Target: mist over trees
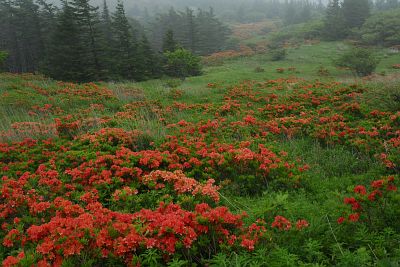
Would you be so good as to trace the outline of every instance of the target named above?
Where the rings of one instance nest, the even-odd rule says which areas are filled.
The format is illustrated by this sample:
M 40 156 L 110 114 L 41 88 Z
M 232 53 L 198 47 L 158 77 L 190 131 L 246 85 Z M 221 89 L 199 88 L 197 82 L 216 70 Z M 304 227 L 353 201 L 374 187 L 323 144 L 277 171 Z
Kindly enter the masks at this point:
M 105 0 L 100 8 L 92 5 L 89 0 L 63 0 L 61 6 L 52 5 L 42 0 L 37 1 L 29 0 L 0 0 L 0 50 L 5 61 L 5 69 L 10 72 L 41 72 L 56 79 L 62 80 L 83 82 L 114 79 L 125 79 L 139 81 L 158 77 L 167 72 L 167 66 L 162 65 L 166 62 L 162 49 L 162 43 L 168 33 L 174 35 L 175 49 L 186 49 L 181 54 L 187 57 L 187 53 L 202 55 L 208 54 L 222 49 L 228 37 L 229 31 L 225 25 L 217 19 L 211 9 L 206 11 L 200 9 L 196 11 L 189 8 L 179 12 L 172 10 L 166 14 L 160 14 L 146 29 L 137 21 L 127 16 L 122 1 L 118 1 L 117 5 L 111 11 Z M 8 56 L 5 60 L 5 51 Z M 199 72 L 188 72 L 188 74 Z
M 400 5 L 398 0 L 378 0 L 374 2 L 366 0 L 330 0 L 326 7 L 322 1 L 295 0 L 256 0 L 252 1 L 236 0 L 188 0 L 140 1 L 128 2 L 126 7 L 122 1 L 61 0 L 57 3 L 44 0 L 0 0 L 0 49 L 3 69 L 10 72 L 40 72 L 56 79 L 82 82 L 104 80 L 134 80 L 138 81 L 156 78 L 173 73 L 167 64 L 169 55 L 174 55 L 174 62 L 180 62 L 175 56 L 183 56 L 182 60 L 199 61 L 187 55 L 204 56 L 230 49 L 235 45 L 231 38 L 231 24 L 254 23 L 260 20 L 271 19 L 278 22 L 280 26 L 303 25 L 289 33 L 278 34 L 277 43 L 281 45 L 294 35 L 302 39 L 317 38 L 328 40 L 356 39 L 364 44 L 389 46 L 399 44 L 399 29 Z M 190 75 L 201 72 L 185 70 L 181 72 Z

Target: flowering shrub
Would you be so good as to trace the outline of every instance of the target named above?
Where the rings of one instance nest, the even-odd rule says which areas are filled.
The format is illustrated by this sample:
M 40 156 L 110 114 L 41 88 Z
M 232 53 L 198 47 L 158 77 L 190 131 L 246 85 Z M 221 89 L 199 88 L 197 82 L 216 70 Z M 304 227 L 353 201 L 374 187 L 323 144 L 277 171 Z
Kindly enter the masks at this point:
M 338 235 L 339 242 L 349 236 L 347 232 L 365 228 L 374 233 L 386 228 L 398 229 L 398 197 L 397 190 L 400 137 L 400 111 L 383 111 L 365 106 L 360 100 L 366 90 L 360 85 L 346 85 L 335 82 L 307 82 L 296 78 L 271 80 L 262 82 L 248 81 L 225 89 L 221 84 L 212 83 L 206 84 L 209 93 L 220 94 L 219 101 L 185 103 L 173 98 L 162 101 L 149 101 L 143 96 L 130 102 L 119 103 L 111 90 L 93 84 L 83 85 L 59 83 L 49 88 L 43 88 L 29 76 L 23 76 L 23 83 L 32 95 L 45 97 L 46 103 L 28 104 L 26 112 L 33 112 L 29 117 L 43 119 L 40 123 L 15 123 L 13 132 L 1 131 L 5 137 L 15 137 L 14 142 L 0 143 L 0 222 L 1 260 L 4 266 L 51 266 L 92 264 L 97 266 L 136 265 L 149 265 L 146 261 L 151 253 L 157 256 L 154 264 L 163 265 L 181 258 L 199 265 L 208 264 L 207 260 L 223 253 L 243 254 L 249 252 L 251 256 L 265 253 L 259 251 L 260 245 L 270 252 L 283 245 L 292 244 L 305 255 L 311 255 L 309 261 L 329 265 L 333 256 L 329 254 L 331 243 L 318 237 L 332 231 Z M 314 200 L 307 192 L 310 172 L 316 165 L 296 155 L 288 144 L 302 138 L 312 140 L 322 147 L 345 147 L 352 151 L 351 156 L 362 154 L 370 156 L 383 178 L 368 185 L 367 178 L 360 182 L 340 207 L 337 229 L 330 230 L 329 225 L 303 215 L 316 211 L 289 210 L 283 200 L 271 200 L 269 196 L 280 190 Z M 246 210 L 246 203 L 237 203 L 246 198 L 261 195 L 264 202 L 253 204 L 263 210 L 247 216 L 240 211 Z M 64 97 L 76 102 L 76 110 L 61 109 L 58 104 Z M 384 245 L 375 252 L 389 251 L 395 253 L 388 246 Z M 337 193 L 324 190 L 322 195 L 329 197 Z M 350 249 L 355 249 L 350 237 L 346 240 Z M 280 262 L 272 251 L 271 262 Z M 238 213 L 232 213 L 225 205 L 237 209 Z M 240 201 L 231 201 L 232 194 Z
M 355 186 L 353 192 L 353 196 L 344 198 L 344 204 L 351 208 L 336 220 L 339 224 L 346 223 L 364 223 L 374 228 L 379 227 L 381 222 L 385 222 L 385 226 L 389 226 L 392 221 L 394 211 L 390 210 L 392 205 L 397 201 L 395 196 L 397 193 L 398 189 L 396 185 L 397 182 L 395 176 L 389 176 L 382 179 L 373 181 L 368 188 L 362 185 Z

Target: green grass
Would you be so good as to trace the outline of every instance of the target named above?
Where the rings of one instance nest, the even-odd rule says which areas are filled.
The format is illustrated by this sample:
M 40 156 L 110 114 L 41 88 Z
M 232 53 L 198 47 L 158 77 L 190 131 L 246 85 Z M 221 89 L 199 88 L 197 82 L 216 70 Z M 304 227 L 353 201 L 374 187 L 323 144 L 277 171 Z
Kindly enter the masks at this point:
M 104 103 L 107 109 L 97 116 L 111 115 L 115 110 L 119 110 L 126 103 L 143 100 L 160 102 L 163 106 L 170 105 L 174 102 L 193 104 L 220 103 L 223 99 L 225 93 L 228 88 L 246 80 L 262 81 L 290 77 L 295 77 L 310 80 L 336 80 L 350 82 L 356 81 L 350 71 L 337 69 L 334 65 L 333 61 L 349 48 L 348 44 L 341 42 L 323 42 L 313 45 L 304 45 L 294 48 L 289 48 L 286 60 L 270 62 L 268 54 L 263 54 L 227 60 L 220 66 L 205 66 L 202 76 L 186 78 L 177 88 L 182 91 L 182 96 L 177 99 L 171 98 L 171 90 L 167 85 L 167 80 L 154 80 L 138 83 L 132 83 L 104 84 L 116 94 L 119 101 Z M 15 76 L 0 77 L 0 93 L 2 97 L 0 101 L 0 129 L 4 130 L 9 129 L 13 122 L 32 121 L 43 121 L 48 122 L 52 121 L 54 117 L 34 117 L 27 115 L 33 106 L 45 104 L 51 102 L 70 113 L 79 113 L 82 107 L 89 103 L 68 98 L 56 98 L 51 101 L 45 96 L 37 94 L 33 89 L 26 85 L 26 80 L 30 79 L 29 75 L 22 79 Z M 390 67 L 394 64 L 400 63 L 400 54 L 392 54 L 386 49 L 376 49 L 381 60 L 376 72 L 383 73 L 389 76 L 400 72 Z M 184 111 L 178 114 L 172 114 L 177 120 L 184 119 L 196 122 L 199 118 L 203 118 L 201 113 L 190 111 Z M 133 125 L 123 125 L 128 129 L 141 127 L 158 129 L 158 123 L 144 120 Z M 44 88 L 52 88 L 52 81 L 41 78 L 34 84 Z M 322 66 L 329 71 L 329 76 L 318 76 L 318 69 Z M 132 96 L 124 96 L 122 91 L 139 91 Z M 218 88 L 207 88 L 208 83 L 216 83 Z M 286 68 L 285 73 L 277 73 L 276 68 Z M 255 72 L 256 67 L 264 68 L 265 72 Z M 295 67 L 296 71 L 288 71 L 288 67 Z M 384 89 L 378 83 L 375 87 Z M 387 102 L 391 101 L 389 96 Z
M 350 71 L 337 69 L 334 65 L 333 61 L 346 51 L 350 46 L 342 42 L 323 42 L 313 45 L 303 45 L 298 48 L 289 48 L 287 57 L 285 60 L 273 62 L 269 60 L 269 56 L 265 54 L 226 60 L 222 66 L 210 66 L 204 68 L 204 75 L 197 77 L 191 77 L 186 79 L 178 88 L 185 92 L 182 102 L 191 103 L 219 102 L 224 91 L 212 90 L 206 87 L 208 83 L 215 83 L 223 87 L 228 87 L 237 84 L 242 81 L 249 80 L 261 81 L 286 77 L 291 76 L 312 80 L 316 79 L 323 80 L 355 80 Z M 392 69 L 392 65 L 400 62 L 400 54 L 390 54 L 387 49 L 378 49 L 377 53 L 381 59 L 376 71 L 378 73 L 384 72 L 387 74 L 399 73 L 399 70 Z M 163 102 L 168 90 L 160 79 L 131 85 L 142 88 L 149 99 L 158 99 L 162 95 Z M 326 77 L 318 75 L 318 68 L 321 66 L 329 70 L 330 75 Z M 288 68 L 291 67 L 296 67 L 296 71 L 292 72 L 286 71 L 281 74 L 276 71 L 277 68 Z M 266 71 L 259 73 L 255 72 L 255 67 L 261 67 Z
M 386 171 L 373 155 L 368 155 L 341 145 L 323 145 L 313 139 L 305 137 L 296 139 L 283 139 L 267 145 L 277 146 L 288 153 L 292 160 L 299 159 L 302 163 L 310 165 L 311 169 L 302 176 L 303 189 L 267 190 L 260 196 L 238 196 L 222 191 L 222 202 L 236 212 L 244 211 L 248 213 L 248 222 L 252 222 L 257 218 L 263 218 L 269 221 L 276 215 L 286 215 L 289 219 L 307 218 L 312 226 L 306 234 L 300 233 L 292 241 L 290 236 L 283 236 L 279 241 L 273 240 L 278 244 L 291 244 L 289 249 L 267 244 L 268 251 L 258 250 L 255 254 L 231 255 L 219 255 L 210 266 L 258 266 L 245 263 L 255 259 L 272 262 L 277 266 L 299 266 L 300 259 L 295 254 L 321 265 L 303 265 L 307 266 L 325 266 L 331 259 L 325 258 L 324 253 L 340 255 L 335 261 L 344 266 L 369 266 L 362 264 L 365 259 L 374 255 L 368 251 L 359 250 L 376 241 L 372 240 L 362 241 L 360 236 L 352 250 L 338 251 L 349 239 L 341 235 L 343 239 L 335 240 L 335 234 L 340 230 L 331 228 L 331 224 L 340 214 L 337 209 L 338 205 L 355 184 L 378 178 Z M 101 84 L 113 91 L 116 97 L 103 102 L 104 110 L 82 115 L 99 118 L 110 116 L 123 109 L 124 105 L 142 101 L 156 102 L 163 107 L 169 106 L 176 102 L 195 104 L 222 103 L 228 88 L 246 80 L 262 81 L 280 78 L 295 77 L 311 80 L 332 80 L 355 81 L 349 71 L 336 69 L 333 64 L 333 60 L 340 56 L 349 46 L 342 42 L 322 42 L 314 45 L 303 45 L 297 48 L 289 48 L 287 58 L 277 62 L 270 61 L 268 55 L 258 55 L 228 60 L 223 65 L 205 67 L 203 76 L 186 78 L 177 88 L 182 91 L 182 96 L 176 99 L 172 97 L 172 89 L 167 86 L 167 81 L 162 79 L 136 83 Z M 31 116 L 28 113 L 34 105 L 42 106 L 50 102 L 65 110 L 67 114 L 81 114 L 91 104 L 91 100 L 83 100 L 56 95 L 52 98 L 38 94 L 21 77 L 0 75 L 0 131 L 7 131 L 14 122 L 24 122 L 28 121 L 48 123 L 53 121 L 56 115 L 44 116 L 45 115 Z M 396 112 L 398 103 L 393 98 L 393 94 L 399 94 L 399 83 L 396 79 L 388 81 L 382 76 L 382 81 L 376 81 L 365 85 L 369 90 L 359 101 L 370 110 L 374 108 Z M 139 129 L 149 135 L 151 140 L 158 144 L 174 131 L 167 128 L 156 114 L 148 109 L 138 109 L 138 118 L 133 120 L 125 120 L 113 126 L 131 130 Z M 382 59 L 376 71 L 390 76 L 400 72 L 390 68 L 393 64 L 400 63 L 400 54 L 389 54 L 387 50 L 381 49 L 376 51 Z M 214 118 L 212 113 L 203 114 L 194 109 L 174 113 L 164 114 L 172 122 L 183 120 L 195 122 Z M 35 84 L 50 90 L 56 86 L 53 81 L 39 79 Z M 276 68 L 296 67 L 296 71 L 281 73 L 277 73 Z M 319 76 L 317 70 L 321 65 L 329 71 L 329 76 Z M 233 114 L 227 121 L 241 120 Z M 218 88 L 208 88 L 209 83 L 216 83 Z M 264 72 L 255 72 L 256 67 L 264 68 Z M 373 239 L 374 235 L 384 238 L 373 232 L 367 237 Z M 227 137 L 226 142 L 233 142 L 235 137 Z M 252 136 L 247 132 L 242 135 Z M 278 93 L 286 94 L 284 90 Z M 324 247 L 324 251 L 318 247 Z

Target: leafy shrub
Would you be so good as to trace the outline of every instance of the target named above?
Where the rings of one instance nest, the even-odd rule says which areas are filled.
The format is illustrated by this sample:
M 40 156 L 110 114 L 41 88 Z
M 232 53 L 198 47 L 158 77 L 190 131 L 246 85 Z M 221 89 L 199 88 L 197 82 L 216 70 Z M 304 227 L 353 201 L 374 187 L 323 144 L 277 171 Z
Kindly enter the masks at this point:
M 397 183 L 395 176 L 389 176 L 381 179 L 373 181 L 370 186 L 358 185 L 354 187 L 352 196 L 344 198 L 344 203 L 346 207 L 343 211 L 342 216 L 338 218 L 337 222 L 340 224 L 345 223 L 362 223 L 373 229 L 377 229 L 392 226 L 396 227 L 397 221 L 396 219 L 399 214 L 398 211 L 398 199 L 396 181 Z
M 306 39 L 316 39 L 321 37 L 324 26 L 323 20 L 315 20 L 310 22 L 287 26 L 274 33 L 271 33 L 271 42 L 278 42 L 282 43 L 286 42 L 295 43 L 302 43 Z
M 201 59 L 197 56 L 193 55 L 190 51 L 180 48 L 172 52 L 165 52 L 164 54 L 166 58 L 166 63 L 165 70 L 166 74 L 172 77 L 184 78 L 191 76 L 197 76 L 201 74 L 201 65 L 200 63 Z
M 254 72 L 259 73 L 265 72 L 264 68 L 263 68 L 259 66 L 255 68 L 254 71 Z
M 394 80 L 392 81 L 388 80 L 380 81 L 368 84 L 367 91 L 363 94 L 362 99 L 364 105 L 369 107 L 370 111 L 371 110 L 392 111 L 393 112 L 400 110 L 400 93 L 399 80 Z
M 285 59 L 287 54 L 286 49 L 282 48 L 278 48 L 276 49 L 272 49 L 269 53 L 270 57 L 272 61 L 280 61 Z
M 386 46 L 395 45 L 400 43 L 400 9 L 395 9 L 383 12 L 379 12 L 368 18 L 362 27 L 360 31 L 362 41 L 367 44 L 376 45 L 382 45 Z
M 330 74 L 328 69 L 322 66 L 320 66 L 317 71 L 317 74 L 320 76 L 328 76 Z
M 379 61 L 372 51 L 368 49 L 355 47 L 348 51 L 339 58 L 335 63 L 339 67 L 344 67 L 350 69 L 353 73 L 355 75 L 360 77 L 367 76 L 373 73 L 378 65 Z

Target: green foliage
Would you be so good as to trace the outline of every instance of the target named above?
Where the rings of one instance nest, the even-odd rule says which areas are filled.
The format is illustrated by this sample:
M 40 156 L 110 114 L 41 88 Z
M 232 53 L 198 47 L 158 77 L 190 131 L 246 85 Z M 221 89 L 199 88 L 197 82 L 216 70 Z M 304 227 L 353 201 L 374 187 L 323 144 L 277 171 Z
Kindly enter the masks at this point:
M 329 4 L 326 11 L 326 15 L 324 20 L 324 24 L 323 35 L 327 40 L 339 40 L 344 38 L 347 34 L 343 12 L 340 6 L 339 0 L 334 0 L 329 3 Z
M 279 61 L 284 60 L 287 54 L 286 49 L 282 48 L 276 48 L 278 49 L 273 49 L 269 51 L 269 54 L 272 61 Z
M 350 29 L 353 28 L 357 28 L 361 27 L 370 14 L 370 4 L 368 0 L 344 0 L 342 5 L 343 13 L 344 18 L 346 23 L 346 27 Z
M 0 68 L 8 56 L 8 53 L 4 51 L 0 51 Z
M 302 23 L 310 21 L 312 18 L 312 11 L 313 7 L 312 6 L 309 2 L 305 1 L 301 1 L 297 2 L 295 1 L 285 2 L 285 8 L 283 16 L 283 21 L 284 19 L 285 24 L 289 25 Z
M 344 67 L 350 69 L 353 73 L 355 75 L 360 77 L 367 76 L 373 73 L 378 65 L 379 61 L 374 53 L 370 50 L 364 48 L 360 48 L 354 47 L 341 56 L 335 63 L 338 67 Z
M 371 111 L 374 110 L 390 111 L 394 112 L 400 110 L 400 91 L 399 80 L 392 81 L 380 81 L 369 84 L 366 91 L 361 99 L 363 104 L 368 107 Z
M 278 44 L 283 44 L 284 42 L 299 43 L 304 42 L 304 39 L 316 39 L 320 38 L 323 30 L 323 21 L 319 20 L 315 20 L 299 24 L 291 25 L 284 27 L 277 32 L 271 33 L 270 36 L 271 43 L 275 46 Z
M 82 46 L 79 37 L 79 31 L 77 23 L 74 17 L 73 9 L 67 2 L 63 2 L 62 10 L 58 15 L 55 28 L 56 29 L 52 36 L 51 40 L 49 53 L 47 59 L 49 66 L 47 74 L 56 79 L 68 81 L 74 81 L 79 80 L 84 75 L 85 71 L 82 64 L 79 52 Z
M 124 4 L 120 1 L 119 1 L 115 12 L 112 17 L 113 19 L 113 28 L 115 46 L 116 48 L 113 55 L 114 57 L 115 68 L 114 73 L 122 78 L 129 79 L 135 79 L 139 78 L 138 72 L 137 59 L 137 40 L 135 40 L 132 29 L 125 14 Z
M 218 19 L 214 13 L 213 9 L 208 10 L 198 9 L 196 12 L 190 8 L 186 8 L 185 10 L 178 12 L 172 8 L 167 13 L 159 14 L 157 15 L 157 19 L 151 23 L 151 31 L 154 33 L 151 40 L 152 42 L 158 50 L 173 52 L 177 47 L 177 44 L 190 51 L 193 53 L 200 55 L 207 55 L 222 50 L 226 45 L 230 32 L 229 28 Z
M 185 49 L 180 48 L 172 52 L 168 52 L 164 53 L 166 59 L 166 63 L 165 70 L 166 74 L 172 77 L 183 78 L 191 76 L 196 76 L 201 74 L 201 69 L 200 58 L 194 55 L 189 51 Z
M 162 49 L 163 52 L 171 52 L 175 51 L 178 47 L 178 46 L 174 38 L 174 33 L 172 30 L 168 30 L 166 34 L 165 35 L 163 42 Z
M 372 45 L 390 46 L 393 45 L 400 44 L 400 9 L 389 10 L 391 11 L 380 12 L 375 14 L 368 18 L 360 30 L 361 38 L 364 43 Z

